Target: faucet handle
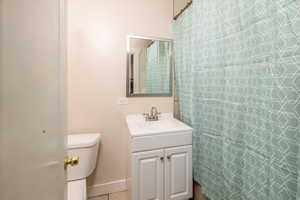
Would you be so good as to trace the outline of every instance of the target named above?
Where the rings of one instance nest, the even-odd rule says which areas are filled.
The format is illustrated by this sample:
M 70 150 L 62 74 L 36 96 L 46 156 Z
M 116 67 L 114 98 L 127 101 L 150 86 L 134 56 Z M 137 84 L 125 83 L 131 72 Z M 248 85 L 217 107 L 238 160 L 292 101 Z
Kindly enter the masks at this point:
M 156 117 L 157 115 L 157 119 L 159 119 L 161 116 L 161 112 L 157 112 Z
M 148 121 L 150 116 L 148 113 L 143 113 L 143 115 L 146 121 Z

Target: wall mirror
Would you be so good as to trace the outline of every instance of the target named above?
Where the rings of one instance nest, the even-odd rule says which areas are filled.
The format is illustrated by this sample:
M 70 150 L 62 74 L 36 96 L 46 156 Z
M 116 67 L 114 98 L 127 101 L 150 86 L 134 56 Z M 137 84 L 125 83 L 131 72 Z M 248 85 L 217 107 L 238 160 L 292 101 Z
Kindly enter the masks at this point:
M 172 40 L 166 39 L 144 37 L 142 36 L 128 36 L 127 41 L 127 97 L 143 97 L 172 96 Z

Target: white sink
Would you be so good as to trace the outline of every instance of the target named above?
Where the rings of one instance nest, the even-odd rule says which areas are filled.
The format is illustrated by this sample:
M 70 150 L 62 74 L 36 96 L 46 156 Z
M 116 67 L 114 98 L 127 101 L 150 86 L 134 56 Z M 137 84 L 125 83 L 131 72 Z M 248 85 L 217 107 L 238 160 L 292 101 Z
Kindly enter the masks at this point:
M 180 121 L 174 118 L 172 113 L 162 113 L 158 121 L 146 121 L 142 114 L 132 115 L 127 116 L 127 123 L 130 134 L 132 141 L 132 152 L 138 151 L 155 149 L 165 147 L 169 147 L 181 145 L 187 145 L 192 143 L 192 128 Z
M 190 131 L 193 129 L 188 126 L 182 122 L 174 118 L 172 113 L 162 113 L 160 116 L 158 121 L 145 121 L 145 120 L 144 116 L 140 114 L 136 115 L 131 115 L 127 116 L 127 121 L 128 127 L 133 138 L 134 137 L 149 135 L 154 135 L 166 133 L 173 133 L 185 131 Z

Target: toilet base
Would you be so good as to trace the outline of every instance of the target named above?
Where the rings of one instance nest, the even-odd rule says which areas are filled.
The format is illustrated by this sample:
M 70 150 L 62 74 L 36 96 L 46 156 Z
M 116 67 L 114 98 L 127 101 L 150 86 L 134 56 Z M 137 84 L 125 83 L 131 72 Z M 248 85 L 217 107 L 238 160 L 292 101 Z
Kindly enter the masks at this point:
M 67 183 L 68 187 L 68 200 L 87 200 L 86 179 L 82 179 L 80 180 L 70 181 Z

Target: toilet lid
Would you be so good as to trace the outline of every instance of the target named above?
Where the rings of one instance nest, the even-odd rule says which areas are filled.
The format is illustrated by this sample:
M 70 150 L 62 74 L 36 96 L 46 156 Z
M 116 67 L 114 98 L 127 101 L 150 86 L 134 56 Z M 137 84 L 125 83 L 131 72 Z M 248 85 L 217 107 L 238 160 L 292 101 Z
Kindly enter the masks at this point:
M 76 134 L 68 135 L 68 140 L 67 145 L 68 149 L 85 148 L 91 147 L 95 145 L 99 142 L 101 135 L 98 133 L 92 133 L 88 134 Z
M 86 179 L 82 179 L 84 180 L 80 180 L 72 181 L 68 182 L 68 200 L 87 200 L 86 181 Z

